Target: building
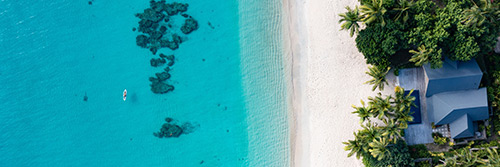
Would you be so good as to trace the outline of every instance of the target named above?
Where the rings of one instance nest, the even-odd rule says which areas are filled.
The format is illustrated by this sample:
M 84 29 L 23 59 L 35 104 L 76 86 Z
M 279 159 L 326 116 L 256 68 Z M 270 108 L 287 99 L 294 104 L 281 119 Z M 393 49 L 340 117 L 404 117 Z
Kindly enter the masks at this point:
M 474 132 L 477 131 L 477 121 L 489 119 L 487 93 L 486 88 L 478 88 L 483 74 L 476 61 L 473 60 L 466 62 L 449 61 L 448 59 L 443 62 L 443 67 L 438 69 L 432 69 L 429 64 L 423 66 L 426 84 L 427 111 L 428 117 L 430 122 L 434 122 L 435 125 L 448 125 L 451 137 L 455 139 L 461 138 L 474 137 Z

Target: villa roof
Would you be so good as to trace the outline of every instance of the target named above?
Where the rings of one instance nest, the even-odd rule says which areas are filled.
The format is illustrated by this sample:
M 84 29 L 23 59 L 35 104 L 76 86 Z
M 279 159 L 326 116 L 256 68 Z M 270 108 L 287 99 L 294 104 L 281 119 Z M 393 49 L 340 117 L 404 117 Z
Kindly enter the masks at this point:
M 472 89 L 476 89 L 478 88 L 483 74 L 476 61 L 474 60 L 469 61 L 465 62 L 452 61 L 446 58 L 444 62 L 442 68 L 432 69 L 429 64 L 423 65 L 424 69 L 427 79 L 428 77 L 426 96 L 428 97 L 434 94 L 443 92 L 452 91 Z
M 451 123 L 449 125 L 451 136 L 452 138 L 456 138 L 473 137 L 474 135 L 474 129 L 473 125 L 472 120 L 468 115 L 469 114 L 465 114 L 457 119 Z
M 488 105 L 486 88 L 482 88 L 480 89 L 460 91 L 447 92 L 436 94 L 432 96 L 427 99 L 427 107 L 429 115 L 435 123 L 436 125 L 449 124 L 453 122 L 463 116 L 468 114 L 468 118 L 474 121 L 487 119 L 489 117 L 488 112 Z

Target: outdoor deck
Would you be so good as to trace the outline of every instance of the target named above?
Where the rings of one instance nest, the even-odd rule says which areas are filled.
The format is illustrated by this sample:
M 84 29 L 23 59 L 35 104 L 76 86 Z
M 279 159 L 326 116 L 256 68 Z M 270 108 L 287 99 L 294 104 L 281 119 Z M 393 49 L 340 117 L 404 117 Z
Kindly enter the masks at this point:
M 410 145 L 418 144 L 433 143 L 433 139 L 431 135 L 432 133 L 431 121 L 427 114 L 427 106 L 425 94 L 426 90 L 424 72 L 423 68 L 412 68 L 408 69 L 401 69 L 399 73 L 398 80 L 400 86 L 407 90 L 414 89 L 419 90 L 420 98 L 420 102 L 422 123 L 418 124 L 413 124 L 409 125 L 405 132 L 405 138 L 406 142 Z

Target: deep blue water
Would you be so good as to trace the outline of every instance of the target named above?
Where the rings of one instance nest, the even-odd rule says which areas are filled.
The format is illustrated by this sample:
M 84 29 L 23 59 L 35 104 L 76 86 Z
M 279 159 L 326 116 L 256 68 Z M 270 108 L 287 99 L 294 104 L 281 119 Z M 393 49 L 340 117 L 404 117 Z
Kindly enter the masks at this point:
M 92 6 L 81 0 L 0 0 L 0 166 L 289 166 L 288 102 L 286 69 L 281 36 L 281 2 L 277 0 L 260 2 L 248 0 L 234 1 L 227 0 L 211 1 L 183 0 L 190 5 L 187 13 L 199 21 L 200 28 L 187 37 L 177 50 L 162 49 L 158 53 L 175 54 L 176 60 L 171 72 L 171 82 L 175 87 L 175 91 L 165 94 L 153 94 L 150 89 L 148 78 L 161 70 L 150 66 L 149 59 L 156 58 L 148 50 L 136 46 L 135 37 L 140 33 L 132 31 L 139 19 L 133 16 L 149 6 L 149 0 L 94 0 Z M 158 131 L 164 122 L 165 117 L 172 117 L 180 123 L 190 122 L 198 126 L 193 133 L 182 135 L 178 138 L 158 139 L 151 134 Z M 128 92 L 128 101 L 122 101 L 122 92 L 126 88 Z M 86 93 L 89 101 L 82 100 Z

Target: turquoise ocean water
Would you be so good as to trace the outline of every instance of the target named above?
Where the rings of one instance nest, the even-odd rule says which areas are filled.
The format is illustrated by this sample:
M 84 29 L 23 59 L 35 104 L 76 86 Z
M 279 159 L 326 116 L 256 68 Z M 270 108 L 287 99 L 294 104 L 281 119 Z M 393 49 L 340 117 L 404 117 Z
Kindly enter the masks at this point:
M 280 0 L 224 0 L 204 1 L 186 0 L 176 1 L 189 3 L 188 14 L 198 20 L 200 28 L 187 37 L 187 41 L 181 44 L 178 50 L 161 49 L 159 53 L 174 54 L 176 58 L 171 80 L 176 90 L 163 95 L 153 94 L 150 90 L 148 78 L 161 70 L 150 66 L 149 59 L 158 57 L 135 45 L 135 38 L 139 33 L 132 31 L 139 19 L 133 16 L 149 6 L 149 0 L 93 0 L 92 6 L 81 0 L 0 0 L 0 166 L 290 166 L 288 117 L 289 103 L 289 68 L 282 28 L 284 14 Z M 158 139 L 151 134 L 160 129 L 166 117 L 171 117 L 180 122 L 190 122 L 200 125 L 193 133 L 182 135 L 178 138 Z M 128 101 L 122 101 L 122 92 L 126 88 L 128 92 Z M 82 101 L 86 93 L 89 101 Z M 213 27 L 208 26 L 209 21 Z

